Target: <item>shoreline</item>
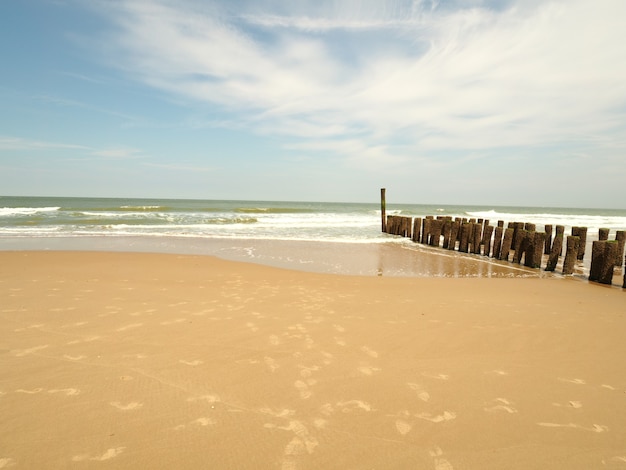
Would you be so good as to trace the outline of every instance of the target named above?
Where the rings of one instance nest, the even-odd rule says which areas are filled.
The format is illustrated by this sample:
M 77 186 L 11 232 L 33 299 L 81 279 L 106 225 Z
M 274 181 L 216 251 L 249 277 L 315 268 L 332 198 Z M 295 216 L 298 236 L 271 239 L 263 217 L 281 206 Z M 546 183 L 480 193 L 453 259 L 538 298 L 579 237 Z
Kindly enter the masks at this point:
M 626 382 L 620 357 L 626 356 L 626 321 L 623 291 L 570 278 L 434 278 L 359 276 L 312 273 L 200 255 L 65 251 L 0 251 L 0 351 L 0 443 L 0 461 L 7 468 L 145 468 L 336 469 L 351 468 L 554 469 L 623 468 L 626 457 Z
M 210 238 L 184 237 L 152 237 L 138 236 L 92 237 L 79 236 L 75 237 L 45 237 L 37 238 L 17 237 L 0 239 L 0 251 L 94 251 L 206 255 L 234 261 L 240 261 L 307 272 L 365 276 L 417 277 L 441 277 L 445 278 L 466 277 L 559 277 L 559 273 L 552 273 L 482 256 L 434 248 L 414 243 L 406 239 L 392 239 L 388 242 L 365 243 L 283 240 Z M 573 277 L 583 279 L 584 268 L 580 263 Z

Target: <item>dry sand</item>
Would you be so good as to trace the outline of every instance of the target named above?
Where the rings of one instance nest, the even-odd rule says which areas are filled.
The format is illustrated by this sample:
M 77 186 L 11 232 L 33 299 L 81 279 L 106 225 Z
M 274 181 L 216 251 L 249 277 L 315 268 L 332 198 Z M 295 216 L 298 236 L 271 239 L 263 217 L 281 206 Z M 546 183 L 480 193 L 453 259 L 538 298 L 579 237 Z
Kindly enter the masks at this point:
M 214 469 L 626 469 L 626 293 L 621 288 L 596 285 L 577 279 L 447 279 L 362 277 L 306 273 L 190 255 L 58 252 L 1 252 L 0 257 L 0 468 L 53 469 L 79 468 Z

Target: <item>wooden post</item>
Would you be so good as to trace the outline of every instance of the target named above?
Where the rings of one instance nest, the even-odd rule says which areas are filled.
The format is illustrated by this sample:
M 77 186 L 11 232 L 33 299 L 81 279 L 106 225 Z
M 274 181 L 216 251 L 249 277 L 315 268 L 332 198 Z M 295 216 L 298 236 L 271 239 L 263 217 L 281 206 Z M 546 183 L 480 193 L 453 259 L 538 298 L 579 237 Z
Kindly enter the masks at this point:
M 522 256 L 525 252 L 529 243 L 529 236 L 530 232 L 524 229 L 518 229 L 517 235 L 517 239 L 515 241 L 513 262 L 516 263 L 521 264 Z
M 461 227 L 461 234 L 460 238 L 459 251 L 467 253 L 469 252 L 469 240 L 471 225 L 470 223 L 463 223 Z
M 433 219 L 432 216 L 426 216 L 423 221 L 421 240 L 422 245 L 423 244 L 427 244 L 429 243 L 430 235 L 430 226 Z
M 557 233 L 552 244 L 547 263 L 545 270 L 548 271 L 555 271 L 558 261 L 559 257 L 562 252 L 564 226 L 557 226 Z M 562 229 L 559 232 L 559 227 Z
M 616 231 L 616 241 L 618 241 L 618 250 L 616 258 L 616 267 L 622 267 L 622 262 L 624 258 L 624 253 L 626 242 L 626 231 Z M 625 270 L 626 275 L 626 267 Z
M 574 270 L 574 266 L 579 253 L 580 237 L 576 236 L 567 236 L 567 246 L 566 253 L 563 265 L 563 275 L 569 275 L 573 274 Z
M 610 285 L 613 277 L 615 262 L 615 256 L 617 252 L 618 244 L 616 241 L 599 240 L 592 243 L 592 257 L 589 276 L 589 280 L 592 281 Z
M 461 228 L 461 222 L 458 220 L 456 220 L 452 222 L 450 233 L 450 238 L 448 246 L 449 251 L 450 250 L 455 250 L 456 246 L 456 242 L 459 237 L 459 233 Z
M 414 218 L 413 227 L 413 232 L 412 241 L 417 242 L 419 242 L 421 233 L 421 229 L 422 219 L 420 218 Z
M 436 219 L 431 222 L 431 232 L 429 245 L 433 246 L 438 247 L 440 246 L 441 237 L 443 226 L 444 221 L 440 219 Z
M 484 250 L 483 255 L 489 257 L 491 253 L 492 236 L 494 229 L 495 228 L 491 225 L 487 225 L 484 230 L 483 239 Z
M 501 250 L 499 259 L 502 260 L 509 261 L 509 256 L 514 233 L 514 228 L 506 228 L 504 233 Z
M 600 241 L 604 241 L 608 240 L 609 236 L 610 229 L 608 228 L 600 228 L 599 231 L 599 235 L 598 240 Z
M 386 226 L 387 222 L 386 217 L 386 190 L 385 188 L 381 188 L 381 210 L 382 228 L 382 232 L 386 233 L 387 232 L 387 228 Z
M 587 236 L 587 227 L 572 227 L 572 236 L 578 236 L 580 240 L 579 245 L 579 251 L 577 257 L 578 260 L 583 260 L 585 253 L 586 242 Z
M 526 251 L 525 258 L 525 266 L 532 268 L 540 268 L 541 266 L 542 258 L 545 247 L 546 232 L 528 232 L 531 237 L 529 246 L 530 245 Z
M 552 234 L 553 226 L 551 225 L 545 225 L 544 228 L 546 235 L 545 239 L 544 254 L 548 255 L 551 253 L 552 239 Z
M 560 250 L 557 256 L 561 256 L 563 252 L 562 250 L 563 246 L 564 232 L 564 226 L 562 225 L 557 225 L 556 228 L 556 237 L 560 236 L 560 241 L 561 239 L 559 246 L 560 246 Z
M 473 225 L 472 240 L 472 253 L 476 254 L 480 254 L 481 250 L 482 232 L 482 224 L 477 223 Z
M 450 217 L 446 217 L 444 221 L 442 234 L 443 232 L 443 247 L 444 249 L 448 249 L 450 241 L 451 230 L 452 222 Z
M 495 228 L 494 241 L 492 257 L 495 259 L 499 259 L 500 257 L 500 253 L 502 245 L 503 225 L 499 225 Z

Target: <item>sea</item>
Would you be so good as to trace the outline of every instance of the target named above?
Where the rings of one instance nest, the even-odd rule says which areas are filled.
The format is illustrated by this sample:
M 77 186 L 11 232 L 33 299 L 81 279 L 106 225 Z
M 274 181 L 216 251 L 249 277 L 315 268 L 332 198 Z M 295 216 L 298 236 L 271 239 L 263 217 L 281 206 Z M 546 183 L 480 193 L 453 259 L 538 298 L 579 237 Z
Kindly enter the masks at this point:
M 220 200 L 38 197 L 0 196 L 0 250 L 68 250 L 142 251 L 187 254 L 207 254 L 240 261 L 251 261 L 274 266 L 343 274 L 381 275 L 381 268 L 388 275 L 465 275 L 464 272 L 442 273 L 429 267 L 423 268 L 415 261 L 423 253 L 433 254 L 433 250 L 414 243 L 407 239 L 382 233 L 380 201 L 365 203 Z M 413 204 L 394 204 L 387 201 L 386 215 L 403 215 L 411 217 L 445 216 L 488 219 L 494 226 L 498 220 L 535 223 L 540 231 L 545 224 L 564 225 L 566 236 L 575 225 L 588 228 L 588 245 L 597 239 L 599 228 L 608 228 L 612 239 L 618 230 L 626 230 L 626 209 L 599 209 L 532 207 Z M 411 258 L 411 263 L 397 262 L 403 257 Z M 451 256 L 440 249 L 436 254 Z M 397 267 L 392 265 L 389 259 L 396 259 Z

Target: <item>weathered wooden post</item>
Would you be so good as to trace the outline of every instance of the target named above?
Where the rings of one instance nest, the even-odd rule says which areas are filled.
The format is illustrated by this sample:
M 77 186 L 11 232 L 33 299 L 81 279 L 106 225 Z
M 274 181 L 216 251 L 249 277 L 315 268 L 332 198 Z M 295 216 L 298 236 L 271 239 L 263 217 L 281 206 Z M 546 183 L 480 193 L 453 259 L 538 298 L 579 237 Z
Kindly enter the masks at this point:
M 616 231 L 616 241 L 618 241 L 618 250 L 616 258 L 616 267 L 622 267 L 622 262 L 624 258 L 624 253 L 626 242 L 626 231 Z M 626 268 L 625 269 L 626 272 Z
M 557 233 L 552 244 L 547 263 L 545 270 L 548 271 L 555 271 L 558 261 L 559 257 L 562 252 L 564 226 L 557 226 Z M 558 228 L 561 227 L 561 230 Z
M 440 219 L 436 219 L 431 222 L 431 227 L 430 246 L 440 247 L 440 243 L 443 225 L 444 221 Z
M 459 247 L 459 251 L 467 253 L 469 252 L 469 242 L 470 232 L 472 224 L 470 223 L 463 223 L 461 227 L 461 234 Z
M 561 241 L 559 245 L 561 248 L 558 254 L 558 256 L 561 256 L 563 251 L 562 252 L 563 246 L 564 232 L 564 228 L 566 228 L 562 225 L 557 225 L 556 228 L 556 234 L 557 238 L 560 234 L 560 237 Z
M 521 264 L 522 256 L 525 252 L 529 244 L 530 232 L 524 229 L 519 229 L 517 234 L 517 238 L 515 242 L 514 249 L 514 253 L 513 262 L 516 263 Z
M 387 231 L 386 206 L 386 190 L 385 188 L 381 188 L 381 210 L 382 228 L 382 232 L 386 233 Z
M 618 245 L 616 241 L 599 240 L 592 243 L 592 257 L 589 276 L 590 281 L 598 282 L 604 284 L 612 284 L 612 280 L 615 266 L 615 258 L 617 251 Z
M 542 258 L 545 247 L 546 232 L 528 232 L 532 238 L 530 240 L 530 247 L 526 250 L 525 259 L 525 266 L 532 268 L 540 268 L 541 266 Z
M 417 242 L 421 241 L 420 240 L 421 230 L 422 220 L 421 218 L 415 217 L 413 223 L 413 232 L 412 241 Z
M 580 237 L 576 236 L 567 236 L 567 244 L 566 253 L 563 265 L 563 274 L 568 275 L 573 274 L 574 270 L 574 266 L 579 253 Z
M 492 256 L 495 260 L 500 258 L 500 253 L 502 245 L 503 225 L 498 224 L 498 225 L 495 229 L 493 249 Z
M 544 226 L 545 234 L 546 234 L 545 241 L 544 254 L 549 255 L 551 252 L 552 240 L 552 236 L 553 226 L 549 224 Z
M 430 225 L 434 217 L 430 216 L 426 216 L 423 220 L 422 230 L 421 241 L 422 244 L 427 244 L 429 243 L 430 231 Z
M 450 236 L 448 247 L 449 250 L 455 250 L 456 246 L 456 242 L 459 237 L 459 233 L 461 228 L 461 222 L 458 220 L 454 220 L 451 225 Z
M 598 241 L 604 241 L 608 240 L 609 236 L 610 229 L 608 228 L 600 228 L 599 231 Z
M 587 236 L 587 227 L 572 227 L 572 236 L 578 236 L 580 240 L 579 245 L 579 251 L 577 257 L 578 260 L 583 260 L 585 253 L 586 242 Z
M 494 227 L 490 225 L 486 225 L 484 229 L 483 239 L 484 253 L 483 251 L 484 256 L 485 256 L 489 257 L 491 252 L 492 236 L 494 229 Z
M 511 248 L 511 245 L 513 240 L 514 230 L 513 228 L 506 228 L 504 233 L 501 250 L 499 259 L 502 260 L 509 261 L 509 257 Z
M 446 217 L 444 221 L 443 228 L 443 247 L 444 249 L 448 249 L 450 241 L 451 229 L 452 222 L 450 217 Z
M 481 250 L 482 232 L 482 224 L 477 223 L 473 224 L 472 241 L 472 253 L 476 254 L 480 254 Z

